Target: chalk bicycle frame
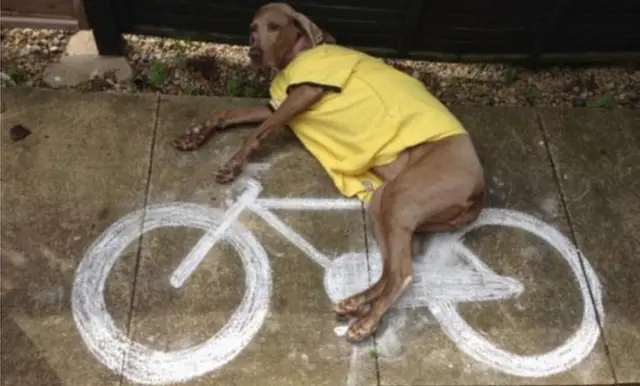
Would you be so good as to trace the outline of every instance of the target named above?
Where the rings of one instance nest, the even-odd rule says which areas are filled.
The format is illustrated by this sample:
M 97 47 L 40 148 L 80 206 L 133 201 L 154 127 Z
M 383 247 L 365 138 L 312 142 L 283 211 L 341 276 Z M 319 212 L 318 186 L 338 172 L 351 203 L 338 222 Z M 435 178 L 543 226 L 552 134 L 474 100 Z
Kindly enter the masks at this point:
M 337 301 L 369 286 L 381 272 L 379 256 L 375 252 L 367 258 L 365 253 L 347 253 L 332 261 L 279 219 L 271 210 L 362 210 L 360 201 L 353 199 L 258 198 L 262 188 L 256 179 L 241 179 L 247 187 L 226 211 L 199 204 L 184 202 L 154 204 L 125 216 L 108 228 L 88 249 L 77 269 L 72 292 L 72 313 L 79 332 L 93 355 L 107 367 L 134 382 L 152 384 L 183 382 L 219 369 L 232 360 L 248 345 L 261 328 L 267 316 L 272 285 L 271 270 L 267 254 L 255 235 L 237 222 L 238 216 L 246 209 L 258 215 L 325 270 L 325 290 L 332 301 Z M 477 360 L 509 374 L 520 376 L 546 376 L 566 370 L 586 357 L 599 339 L 600 331 L 596 313 L 603 317 L 602 294 L 597 275 L 588 262 L 566 237 L 549 225 L 529 215 L 509 210 L 486 208 L 475 222 L 456 232 L 433 235 L 425 250 L 414 262 L 414 284 L 399 300 L 393 308 L 427 307 L 448 337 L 465 353 Z M 185 349 L 167 352 L 152 349 L 133 341 L 116 326 L 106 307 L 104 293 L 108 275 L 124 250 L 144 233 L 160 228 L 185 226 L 202 230 L 205 234 L 182 261 L 169 280 L 176 289 L 183 284 L 213 246 L 221 240 L 229 243 L 236 249 L 244 267 L 246 292 L 229 321 L 210 339 Z M 495 300 L 517 297 L 524 289 L 517 280 L 496 274 L 459 241 L 465 234 L 483 225 L 498 225 L 520 228 L 540 237 L 557 250 L 567 262 L 577 280 L 583 298 L 584 312 L 579 328 L 559 347 L 547 353 L 529 356 L 513 354 L 493 344 L 467 324 L 456 309 L 459 302 Z M 452 263 L 456 255 L 467 267 Z M 197 364 L 192 361 L 196 356 L 201 359 Z

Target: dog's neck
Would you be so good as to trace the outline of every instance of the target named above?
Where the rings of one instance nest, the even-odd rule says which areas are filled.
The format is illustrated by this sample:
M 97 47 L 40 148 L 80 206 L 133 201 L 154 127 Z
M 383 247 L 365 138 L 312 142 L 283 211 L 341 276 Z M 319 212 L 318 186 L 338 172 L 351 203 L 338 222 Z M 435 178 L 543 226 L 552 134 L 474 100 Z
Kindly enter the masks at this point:
M 280 71 L 284 69 L 297 55 L 306 50 L 314 47 L 309 37 L 304 34 L 300 34 L 293 46 L 289 54 L 285 58 L 285 59 L 275 71 Z

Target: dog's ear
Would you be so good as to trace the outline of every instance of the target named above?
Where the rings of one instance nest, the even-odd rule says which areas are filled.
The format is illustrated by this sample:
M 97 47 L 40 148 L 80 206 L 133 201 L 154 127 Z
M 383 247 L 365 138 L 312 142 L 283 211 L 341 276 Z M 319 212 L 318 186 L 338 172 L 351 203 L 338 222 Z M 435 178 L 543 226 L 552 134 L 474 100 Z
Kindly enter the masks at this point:
M 303 14 L 295 11 L 290 15 L 294 19 L 294 23 L 303 31 L 310 41 L 312 46 L 314 47 L 322 43 L 332 44 L 336 43 L 335 39 L 330 34 L 323 30 L 319 27 L 306 16 Z
M 320 28 L 306 16 L 298 12 L 294 12 L 292 16 L 294 20 L 297 25 L 307 36 L 313 47 L 322 43 L 326 43 L 331 44 L 336 42 L 334 38 L 328 33 Z

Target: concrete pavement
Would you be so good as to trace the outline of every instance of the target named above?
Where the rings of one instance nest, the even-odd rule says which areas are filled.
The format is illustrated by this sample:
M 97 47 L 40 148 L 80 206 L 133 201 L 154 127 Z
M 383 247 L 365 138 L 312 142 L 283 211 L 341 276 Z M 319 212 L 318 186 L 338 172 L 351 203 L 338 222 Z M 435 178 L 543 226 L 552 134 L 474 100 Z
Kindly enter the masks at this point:
M 218 186 L 213 180 L 214 169 L 240 145 L 246 128 L 221 133 L 196 153 L 179 153 L 168 144 L 188 124 L 222 107 L 263 101 L 194 97 L 173 97 L 9 88 L 1 90 L 6 109 L 1 116 L 1 239 L 2 385 L 109 385 L 113 384 L 260 385 L 494 385 L 607 384 L 640 382 L 640 305 L 637 300 L 640 287 L 640 114 L 637 110 L 485 108 L 453 106 L 473 136 L 486 169 L 489 188 L 488 206 L 505 210 L 485 213 L 486 225 L 461 236 L 467 249 L 445 250 L 453 241 L 440 234 L 428 248 L 423 242 L 416 254 L 416 284 L 387 317 L 375 338 L 358 345 L 346 344 L 330 311 L 330 296 L 354 290 L 375 279 L 380 260 L 359 204 L 340 200 L 327 176 L 289 133 L 283 133 L 258 154 L 244 174 L 261 185 Z M 190 251 L 202 251 L 203 261 L 180 288 L 172 287 L 173 274 Z M 12 141 L 9 130 L 20 123 L 32 132 L 21 141 Z M 236 197 L 253 193 L 267 199 L 248 209 Z M 215 240 L 215 229 L 227 229 L 213 248 L 197 242 Z

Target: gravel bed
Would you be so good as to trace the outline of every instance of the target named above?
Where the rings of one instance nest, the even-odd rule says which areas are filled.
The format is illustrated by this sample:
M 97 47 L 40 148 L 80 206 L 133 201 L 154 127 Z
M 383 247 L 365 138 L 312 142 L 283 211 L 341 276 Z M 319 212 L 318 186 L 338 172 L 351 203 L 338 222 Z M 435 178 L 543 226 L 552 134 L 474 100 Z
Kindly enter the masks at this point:
M 1 71 L 12 78 L 16 83 L 39 87 L 46 86 L 42 81 L 42 75 L 47 65 L 57 60 L 63 53 L 69 39 L 73 35 L 73 31 L 28 29 L 3 29 L 0 32 L 1 49 L 0 61 Z
M 531 106 L 629 108 L 640 108 L 640 66 L 562 67 L 550 67 L 536 70 L 510 65 L 477 63 L 473 64 L 400 60 L 385 60 L 391 65 L 423 81 L 440 100 L 449 105 L 459 104 L 510 106 Z M 268 96 L 269 74 L 258 74 L 249 64 L 246 47 L 182 40 L 126 35 L 128 50 L 127 56 L 134 70 L 134 77 L 128 85 L 116 84 L 108 74 L 97 74 L 91 82 L 77 87 L 83 89 L 128 92 L 160 92 L 166 94 L 213 95 L 264 97 Z M 19 83 L 35 86 L 45 86 L 41 79 L 44 68 L 60 56 L 72 32 L 51 30 L 3 29 L 1 39 L 2 48 L 1 59 L 2 71 Z

